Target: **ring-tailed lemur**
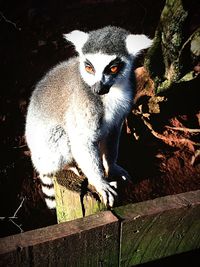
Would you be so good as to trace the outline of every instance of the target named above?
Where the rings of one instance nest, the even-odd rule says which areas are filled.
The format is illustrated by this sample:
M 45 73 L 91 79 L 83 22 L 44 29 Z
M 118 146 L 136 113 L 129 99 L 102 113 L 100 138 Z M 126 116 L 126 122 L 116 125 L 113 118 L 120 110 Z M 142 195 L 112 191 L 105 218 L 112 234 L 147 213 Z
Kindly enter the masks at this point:
M 143 49 L 148 48 L 151 44 L 151 40 L 144 35 L 134 35 L 123 29 L 116 27 L 109 26 L 87 33 L 77 30 L 65 35 L 63 37 L 74 45 L 79 56 L 73 58 L 58 65 L 48 72 L 44 77 L 37 85 L 31 97 L 26 120 L 26 140 L 31 152 L 32 161 L 41 178 L 43 191 L 46 196 L 46 202 L 49 208 L 55 208 L 54 192 L 51 175 L 62 169 L 74 160 L 88 179 L 89 183 L 93 185 L 102 197 L 104 202 L 112 206 L 116 192 L 114 188 L 109 184 L 105 177 L 108 176 L 120 176 L 124 179 L 128 178 L 128 173 L 116 163 L 118 154 L 118 147 L 121 128 L 124 120 L 131 109 L 133 98 L 134 81 L 133 66 L 134 57 Z

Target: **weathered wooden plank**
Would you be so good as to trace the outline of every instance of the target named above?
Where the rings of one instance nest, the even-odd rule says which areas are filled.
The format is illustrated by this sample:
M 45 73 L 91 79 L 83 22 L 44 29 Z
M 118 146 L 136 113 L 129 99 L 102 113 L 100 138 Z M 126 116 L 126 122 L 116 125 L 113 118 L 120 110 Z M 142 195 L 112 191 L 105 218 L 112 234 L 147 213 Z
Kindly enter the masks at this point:
M 132 266 L 158 259 L 183 252 L 189 251 L 195 249 L 200 248 L 200 190 L 194 191 L 176 195 L 163 197 L 148 201 L 129 205 L 123 207 L 115 208 L 116 215 L 122 219 L 121 230 L 121 249 L 120 256 L 121 260 L 120 262 L 121 266 Z
M 0 266 L 70 266 L 118 266 L 120 258 L 120 266 L 133 266 L 138 264 L 155 260 L 179 253 L 188 251 L 200 248 L 200 190 L 181 194 L 159 198 L 152 200 L 116 208 L 114 210 L 119 220 L 109 211 L 101 212 L 97 214 L 80 219 L 28 232 L 21 234 L 0 239 Z
M 119 250 L 118 243 L 119 245 L 119 224 L 117 219 L 111 212 L 107 211 L 105 212 L 101 212 L 95 215 L 89 216 L 82 219 L 78 219 L 71 222 L 62 223 L 57 225 L 47 227 L 0 239 L 0 266 L 13 266 L 18 267 L 29 266 L 33 267 L 38 266 L 86 266 L 118 266 Z

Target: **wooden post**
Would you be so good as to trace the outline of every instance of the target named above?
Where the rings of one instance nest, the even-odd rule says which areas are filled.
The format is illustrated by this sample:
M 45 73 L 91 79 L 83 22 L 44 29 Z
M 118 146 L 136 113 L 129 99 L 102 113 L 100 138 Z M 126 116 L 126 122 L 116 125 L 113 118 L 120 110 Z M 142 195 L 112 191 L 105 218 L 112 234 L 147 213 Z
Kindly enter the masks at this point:
M 57 219 L 58 223 L 72 220 L 93 214 L 97 213 L 97 212 L 106 210 L 105 206 L 100 200 L 99 196 L 93 187 L 88 186 L 87 178 L 83 176 L 78 176 L 72 171 L 66 170 L 68 171 L 63 171 L 59 173 L 54 179 L 55 194 L 56 202 L 56 207 Z

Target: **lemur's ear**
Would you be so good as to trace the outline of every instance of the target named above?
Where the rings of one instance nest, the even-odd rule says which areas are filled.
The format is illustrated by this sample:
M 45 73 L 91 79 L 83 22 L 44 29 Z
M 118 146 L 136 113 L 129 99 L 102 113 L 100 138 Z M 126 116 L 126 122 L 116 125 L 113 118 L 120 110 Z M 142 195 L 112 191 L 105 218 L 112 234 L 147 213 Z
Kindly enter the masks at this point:
M 63 34 L 63 37 L 67 40 L 74 44 L 75 47 L 77 51 L 78 52 L 80 53 L 83 46 L 86 42 L 88 38 L 88 34 L 82 31 L 76 30 L 73 31 L 68 34 Z
M 135 35 L 133 34 L 129 34 L 126 39 L 126 47 L 129 54 L 136 55 L 142 50 L 147 48 L 151 46 L 152 44 L 152 40 L 147 37 L 147 36 L 143 34 L 139 34 Z

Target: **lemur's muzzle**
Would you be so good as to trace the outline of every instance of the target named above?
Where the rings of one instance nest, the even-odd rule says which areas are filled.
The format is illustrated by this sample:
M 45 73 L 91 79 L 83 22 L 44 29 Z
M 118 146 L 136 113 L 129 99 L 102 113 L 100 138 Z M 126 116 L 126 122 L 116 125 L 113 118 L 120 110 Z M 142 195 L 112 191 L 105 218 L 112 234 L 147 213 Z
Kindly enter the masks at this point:
M 110 89 L 111 85 L 109 85 L 105 84 L 100 81 L 100 82 L 95 83 L 92 87 L 92 88 L 94 92 L 95 93 L 99 95 L 103 95 L 108 93 Z

